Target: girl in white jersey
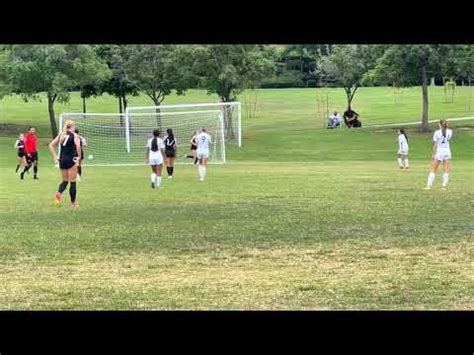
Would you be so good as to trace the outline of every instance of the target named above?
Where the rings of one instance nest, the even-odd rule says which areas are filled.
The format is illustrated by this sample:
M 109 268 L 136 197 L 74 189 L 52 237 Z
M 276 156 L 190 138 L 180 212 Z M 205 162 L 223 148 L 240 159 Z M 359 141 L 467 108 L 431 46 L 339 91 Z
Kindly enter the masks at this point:
M 435 175 L 439 165 L 442 161 L 443 163 L 444 172 L 442 182 L 442 189 L 446 189 L 449 179 L 449 175 L 451 155 L 450 147 L 449 142 L 451 139 L 453 134 L 452 130 L 448 128 L 448 123 L 446 119 L 441 119 L 439 123 L 439 129 L 434 133 L 433 138 L 433 151 L 430 172 L 428 176 L 427 185 L 425 189 L 429 190 L 432 186 L 435 179 Z
M 407 169 L 409 168 L 408 157 L 409 146 L 408 145 L 408 139 L 404 129 L 399 129 L 398 132 L 398 158 L 399 168 L 402 169 Z
M 203 181 L 206 174 L 206 167 L 209 156 L 209 146 L 212 142 L 211 137 L 207 132 L 205 127 L 202 127 L 199 134 L 196 136 L 197 152 L 197 157 L 199 160 L 199 164 L 198 168 L 200 177 L 200 181 Z
M 153 138 L 149 139 L 147 143 L 146 156 L 146 160 L 147 164 L 151 166 L 152 172 L 150 177 L 151 179 L 151 188 L 160 187 L 161 181 L 161 176 L 163 161 L 164 149 L 164 145 L 163 141 L 159 138 L 160 134 L 160 130 L 153 130 Z

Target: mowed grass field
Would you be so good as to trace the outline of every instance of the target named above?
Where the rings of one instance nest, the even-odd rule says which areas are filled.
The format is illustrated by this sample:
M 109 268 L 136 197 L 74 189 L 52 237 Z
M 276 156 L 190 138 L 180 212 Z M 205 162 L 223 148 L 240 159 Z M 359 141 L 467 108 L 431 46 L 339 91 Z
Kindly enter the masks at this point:
M 453 122 L 454 129 L 452 170 L 449 191 L 440 191 L 440 174 L 432 191 L 423 191 L 429 165 L 431 135 L 409 130 L 411 167 L 407 172 L 396 169 L 396 128 L 364 128 L 360 130 L 325 131 L 316 116 L 315 89 L 290 90 L 260 90 L 258 116 L 244 120 L 244 145 L 242 149 L 229 147 L 228 164 L 209 166 L 206 182 L 198 182 L 196 166 L 177 166 L 174 180 L 165 179 L 159 191 L 150 189 L 148 167 L 85 167 L 84 178 L 78 185 L 79 211 L 70 211 L 67 193 L 62 206 L 54 206 L 52 200 L 60 178 L 44 146 L 49 139 L 45 103 L 23 103 L 16 97 L 2 101 L 1 124 L 7 124 L 0 138 L 0 269 L 0 309 L 474 309 L 473 239 L 474 221 L 474 121 Z M 419 88 L 408 89 L 397 107 L 390 88 L 362 88 L 353 107 L 360 112 L 366 124 L 407 122 L 419 119 L 421 106 Z M 19 181 L 15 173 L 14 130 L 35 123 L 43 137 L 40 155 L 40 180 Z M 460 88 L 454 103 L 445 104 L 442 88 L 431 90 L 432 118 L 474 116 L 469 107 L 469 92 Z M 171 96 L 166 103 L 218 101 L 201 91 L 193 91 L 182 97 Z M 89 111 L 115 112 L 116 100 L 104 96 L 90 101 Z M 331 89 L 331 99 L 342 112 L 344 90 Z M 80 102 L 75 94 L 71 103 L 64 111 L 80 111 Z M 131 98 L 132 104 L 149 104 L 144 97 Z

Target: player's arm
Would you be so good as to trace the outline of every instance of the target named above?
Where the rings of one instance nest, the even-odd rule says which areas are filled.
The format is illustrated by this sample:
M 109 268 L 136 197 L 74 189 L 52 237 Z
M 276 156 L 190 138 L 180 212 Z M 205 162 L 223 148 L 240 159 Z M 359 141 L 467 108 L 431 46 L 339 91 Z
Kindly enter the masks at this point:
M 145 161 L 147 165 L 149 162 L 149 155 L 150 149 L 148 145 L 147 144 L 146 151 L 146 157 Z
M 58 160 L 57 153 L 56 153 L 58 145 L 59 145 L 60 138 L 60 134 L 58 134 L 50 143 L 48 146 L 50 151 L 53 158 L 54 163 L 56 163 Z
M 84 138 L 80 139 L 82 140 L 82 146 L 83 150 L 86 150 L 87 146 L 87 143 L 85 139 Z
M 165 147 L 165 146 L 162 142 L 159 148 L 163 157 L 165 157 L 165 151 L 164 153 Z
M 190 144 L 195 145 L 196 145 L 194 141 L 195 137 L 196 136 L 193 136 L 190 141 Z
M 74 143 L 76 147 L 76 151 L 78 156 L 75 159 L 76 164 L 80 161 L 82 156 L 81 155 L 81 142 L 79 136 L 76 134 L 74 134 Z

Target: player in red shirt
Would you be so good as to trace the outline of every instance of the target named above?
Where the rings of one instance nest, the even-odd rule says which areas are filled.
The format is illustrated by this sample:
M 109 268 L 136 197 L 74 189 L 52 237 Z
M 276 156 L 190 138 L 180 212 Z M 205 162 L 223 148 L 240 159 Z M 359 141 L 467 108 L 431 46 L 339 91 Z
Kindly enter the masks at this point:
M 38 174 L 38 157 L 37 140 L 36 131 L 34 127 L 30 127 L 24 137 L 24 150 L 28 164 L 20 175 L 20 177 L 23 181 L 25 172 L 27 172 L 32 165 L 33 167 L 34 175 L 33 179 L 38 179 L 37 172 Z

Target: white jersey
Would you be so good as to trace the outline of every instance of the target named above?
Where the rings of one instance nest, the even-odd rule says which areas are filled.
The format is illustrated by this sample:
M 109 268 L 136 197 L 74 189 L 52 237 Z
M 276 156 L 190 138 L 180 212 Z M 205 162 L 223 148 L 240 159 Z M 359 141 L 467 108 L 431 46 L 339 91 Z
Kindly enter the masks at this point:
M 157 140 L 158 150 L 155 152 L 151 150 L 152 146 L 152 142 L 155 137 L 149 139 L 147 143 L 147 147 L 149 150 L 149 160 L 151 165 L 157 165 L 162 164 L 163 160 L 163 155 L 162 157 L 161 149 L 164 148 L 164 144 L 162 139 L 158 138 L 156 138 Z
M 442 161 L 451 159 L 450 143 L 449 142 L 451 139 L 453 134 L 451 129 L 446 129 L 446 133 L 444 137 L 442 131 L 441 129 L 434 132 L 433 141 L 436 145 L 435 160 Z
M 409 149 L 408 142 L 408 141 L 404 134 L 399 134 L 398 139 L 398 154 L 407 154 Z
M 209 146 L 212 142 L 211 137 L 208 133 L 204 132 L 200 132 L 196 137 L 197 149 L 199 151 L 207 151 L 209 150 Z

